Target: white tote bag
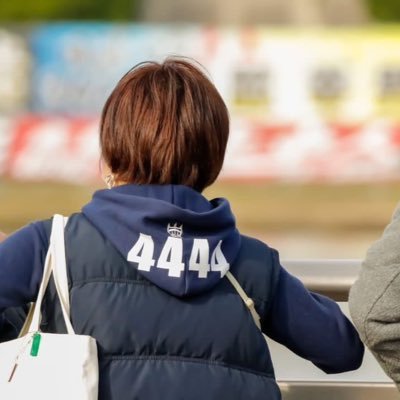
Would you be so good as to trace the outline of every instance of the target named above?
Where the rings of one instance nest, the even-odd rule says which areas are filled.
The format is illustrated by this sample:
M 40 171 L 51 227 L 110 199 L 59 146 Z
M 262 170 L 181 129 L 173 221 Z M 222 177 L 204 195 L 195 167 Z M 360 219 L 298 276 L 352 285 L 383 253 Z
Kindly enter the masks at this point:
M 70 308 L 65 256 L 64 229 L 67 219 L 60 215 L 54 215 L 50 243 L 45 263 L 43 277 L 36 302 L 30 313 L 18 339 L 0 344 L 0 400 L 21 400 L 25 399 L 36 400 L 98 400 L 98 367 L 97 348 L 95 339 L 89 336 L 75 334 L 69 318 Z M 52 272 L 57 292 L 60 301 L 63 315 L 68 334 L 53 334 L 40 332 L 41 305 Z

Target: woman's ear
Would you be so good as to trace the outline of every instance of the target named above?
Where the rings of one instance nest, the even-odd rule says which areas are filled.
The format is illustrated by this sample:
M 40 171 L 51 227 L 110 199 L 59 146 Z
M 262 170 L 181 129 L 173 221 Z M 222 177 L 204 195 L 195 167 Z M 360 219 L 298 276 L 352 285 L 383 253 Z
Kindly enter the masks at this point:
M 109 190 L 110 189 L 115 186 L 115 178 L 111 171 L 111 169 L 104 160 L 102 157 L 100 160 L 100 171 L 102 179 L 105 183 Z

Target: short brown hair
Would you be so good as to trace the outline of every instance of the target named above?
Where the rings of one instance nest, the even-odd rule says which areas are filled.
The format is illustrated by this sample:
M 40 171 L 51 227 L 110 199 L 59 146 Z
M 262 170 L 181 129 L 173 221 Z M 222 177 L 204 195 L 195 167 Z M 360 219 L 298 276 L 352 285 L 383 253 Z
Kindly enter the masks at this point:
M 180 184 L 189 186 L 200 192 L 215 181 L 222 167 L 229 133 L 229 118 L 226 105 L 215 87 L 201 70 L 191 62 L 180 58 L 167 58 L 163 63 L 151 62 L 141 63 L 128 72 L 119 82 L 106 102 L 101 115 L 100 138 L 102 157 L 118 180 L 128 183 L 145 184 Z

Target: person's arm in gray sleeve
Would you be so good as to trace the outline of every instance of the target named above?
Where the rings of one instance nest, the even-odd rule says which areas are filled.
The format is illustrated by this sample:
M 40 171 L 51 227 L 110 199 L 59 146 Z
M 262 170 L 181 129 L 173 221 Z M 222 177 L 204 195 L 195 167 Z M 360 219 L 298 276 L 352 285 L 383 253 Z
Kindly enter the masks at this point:
M 385 230 L 381 239 L 376 242 L 369 248 L 359 277 L 351 289 L 349 299 L 349 304 L 351 316 L 360 336 L 366 345 L 372 352 L 384 370 L 395 382 L 400 389 L 400 207 L 394 214 L 392 221 Z

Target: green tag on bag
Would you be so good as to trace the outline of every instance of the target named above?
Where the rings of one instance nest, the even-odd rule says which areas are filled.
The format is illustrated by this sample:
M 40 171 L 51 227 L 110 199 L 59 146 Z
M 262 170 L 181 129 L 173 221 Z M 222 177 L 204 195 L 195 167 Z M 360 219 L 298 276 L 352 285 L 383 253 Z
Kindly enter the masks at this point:
M 37 357 L 39 350 L 41 340 L 41 336 L 40 333 L 35 333 L 33 336 L 31 350 L 30 355 L 33 357 Z

